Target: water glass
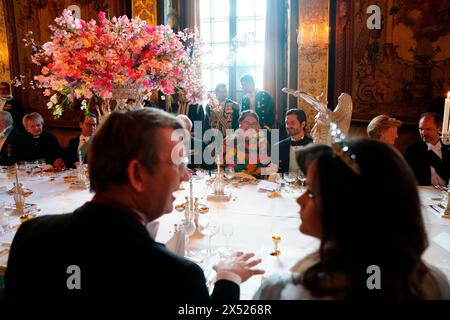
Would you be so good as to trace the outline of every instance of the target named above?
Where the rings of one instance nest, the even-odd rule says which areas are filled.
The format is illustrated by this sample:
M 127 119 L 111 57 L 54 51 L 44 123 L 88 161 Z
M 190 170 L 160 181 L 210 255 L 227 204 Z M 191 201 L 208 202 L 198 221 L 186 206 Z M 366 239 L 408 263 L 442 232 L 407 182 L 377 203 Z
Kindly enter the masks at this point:
M 298 171 L 298 179 L 300 182 L 302 190 L 303 188 L 304 190 L 306 180 L 306 176 L 302 170 L 300 168 Z
M 231 256 L 232 251 L 230 245 L 230 239 L 234 232 L 234 228 L 233 224 L 229 223 L 223 223 L 222 226 L 222 234 L 226 239 L 226 243 L 225 250 L 223 250 L 223 255 L 226 256 Z
M 235 172 L 234 167 L 230 166 L 225 168 L 225 175 L 226 179 L 230 180 L 234 178 L 235 174 Z
M 210 256 L 214 255 L 212 253 L 211 238 L 218 233 L 220 228 L 219 223 L 215 220 L 210 220 L 204 230 L 201 232 L 207 236 L 208 236 L 208 255 Z
M 7 214 L 6 210 L 5 203 L 4 201 L 0 201 L 0 231 L 2 231 L 6 233 L 9 229 L 10 225 L 10 218 L 9 214 Z

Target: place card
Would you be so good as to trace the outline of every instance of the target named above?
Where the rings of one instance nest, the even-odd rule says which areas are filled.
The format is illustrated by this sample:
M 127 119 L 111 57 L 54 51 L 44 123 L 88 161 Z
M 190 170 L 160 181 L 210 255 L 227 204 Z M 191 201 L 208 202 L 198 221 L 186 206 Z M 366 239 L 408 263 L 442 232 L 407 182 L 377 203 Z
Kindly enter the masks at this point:
M 280 186 L 276 183 L 264 180 L 263 180 L 259 182 L 258 187 L 260 190 L 271 191 L 271 192 L 277 190 L 279 187 Z

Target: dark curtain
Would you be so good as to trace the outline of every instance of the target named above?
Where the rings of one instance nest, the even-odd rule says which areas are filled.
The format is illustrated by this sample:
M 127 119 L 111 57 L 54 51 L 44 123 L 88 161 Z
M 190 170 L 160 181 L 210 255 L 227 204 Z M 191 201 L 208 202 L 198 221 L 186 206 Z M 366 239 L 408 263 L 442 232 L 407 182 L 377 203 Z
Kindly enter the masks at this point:
M 283 123 L 287 104 L 287 96 L 280 90 L 288 85 L 288 80 L 289 76 L 288 67 L 290 64 L 288 50 L 290 47 L 289 43 L 290 33 L 290 9 L 289 11 L 290 0 L 267 0 L 266 25 L 265 50 L 264 77 L 264 90 L 268 91 L 274 99 L 275 105 L 275 127 L 278 128 Z

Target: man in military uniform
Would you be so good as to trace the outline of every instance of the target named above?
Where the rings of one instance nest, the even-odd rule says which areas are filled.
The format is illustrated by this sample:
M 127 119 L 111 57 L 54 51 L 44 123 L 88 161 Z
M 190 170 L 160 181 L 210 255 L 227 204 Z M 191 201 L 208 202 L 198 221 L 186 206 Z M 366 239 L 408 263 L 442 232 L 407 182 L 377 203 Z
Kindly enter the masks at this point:
M 250 110 L 255 111 L 258 115 L 261 128 L 272 129 L 274 122 L 274 104 L 273 99 L 269 93 L 265 91 L 256 89 L 254 79 L 252 76 L 247 74 L 241 77 L 240 80 L 243 91 L 244 90 L 245 94 L 241 102 L 241 111 Z
M 239 120 L 239 104 L 236 102 L 228 98 L 228 93 L 227 89 L 226 84 L 222 83 L 217 85 L 215 89 L 215 93 L 217 100 L 217 105 L 208 105 L 206 109 L 207 117 L 207 124 L 210 128 L 214 128 L 220 130 L 225 137 L 226 134 L 226 129 L 237 129 L 239 125 L 238 118 Z

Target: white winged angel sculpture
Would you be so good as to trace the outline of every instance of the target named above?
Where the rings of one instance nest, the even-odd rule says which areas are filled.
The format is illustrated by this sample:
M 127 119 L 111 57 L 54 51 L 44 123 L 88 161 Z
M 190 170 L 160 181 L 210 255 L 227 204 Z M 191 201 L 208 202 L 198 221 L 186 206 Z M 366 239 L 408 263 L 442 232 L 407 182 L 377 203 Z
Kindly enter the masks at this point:
M 321 102 L 319 97 L 314 97 L 307 93 L 286 88 L 283 88 L 282 91 L 293 96 L 303 98 L 317 113 L 315 117 L 315 123 L 312 129 L 311 133 L 314 143 L 320 143 L 331 144 L 333 139 L 331 135 L 331 123 L 335 123 L 342 134 L 348 135 L 351 119 L 353 106 L 351 97 L 348 93 L 343 93 L 339 96 L 337 105 L 334 112 L 327 108 L 326 102 Z

